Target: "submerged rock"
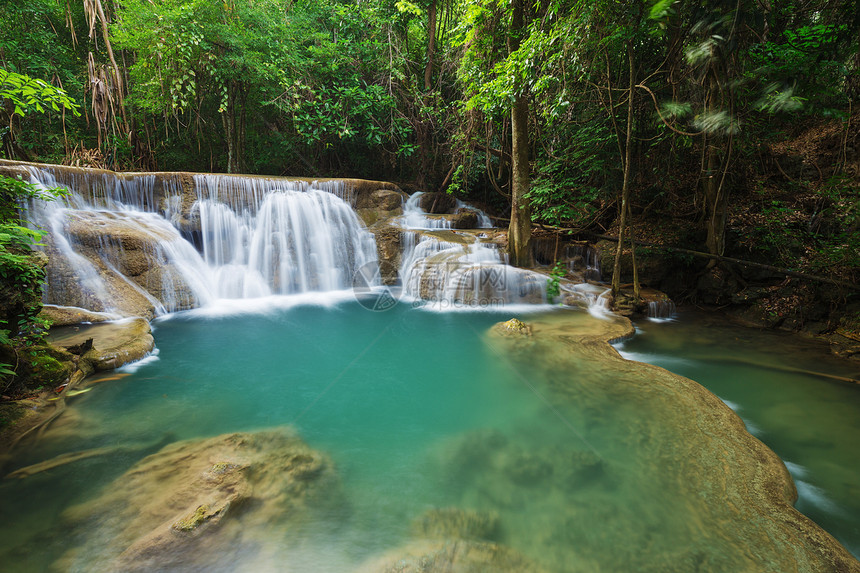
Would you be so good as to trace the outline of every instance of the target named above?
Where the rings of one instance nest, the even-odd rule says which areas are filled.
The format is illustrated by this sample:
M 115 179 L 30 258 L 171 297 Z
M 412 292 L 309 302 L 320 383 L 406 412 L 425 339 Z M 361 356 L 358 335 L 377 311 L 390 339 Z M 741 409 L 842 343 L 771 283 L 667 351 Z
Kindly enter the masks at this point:
M 413 530 L 418 537 L 433 539 L 493 540 L 498 536 L 499 522 L 499 515 L 494 512 L 485 512 L 455 508 L 443 508 L 428 510 L 413 523 Z
M 519 553 L 512 549 L 496 543 L 469 541 L 451 541 L 446 543 L 417 542 L 368 563 L 358 569 L 358 573 L 538 573 L 543 571 Z
M 541 402 L 557 419 L 557 423 L 525 428 L 506 440 L 465 439 L 448 447 L 448 473 L 456 476 L 465 506 L 498 508 L 504 525 L 517 528 L 517 545 L 551 569 L 569 571 L 570 547 L 576 547 L 577 560 L 596 565 L 590 570 L 675 572 L 698 571 L 860 571 L 860 563 L 831 536 L 793 507 L 798 495 L 786 467 L 778 456 L 748 432 L 742 419 L 713 394 L 695 382 L 651 365 L 626 361 L 605 341 L 621 337 L 630 332 L 630 322 L 616 318 L 579 324 L 556 315 L 531 319 L 532 337 L 511 336 L 498 326 L 487 332 L 487 345 L 520 373 Z
M 498 513 L 452 508 L 430 509 L 413 522 L 413 532 L 416 539 L 402 547 L 370 560 L 358 569 L 358 573 L 451 573 L 455 572 L 472 573 L 538 573 L 542 571 L 537 565 L 514 549 L 495 542 L 501 531 Z
M 309 448 L 292 431 L 282 429 L 255 433 L 235 433 L 212 438 L 175 443 L 142 460 L 120 477 L 93 501 L 67 510 L 63 517 L 70 524 L 98 529 L 87 533 L 91 543 L 108 543 L 108 548 L 81 547 L 69 551 L 57 565 L 61 570 L 77 569 L 123 571 L 216 570 L 229 571 L 240 553 L 264 541 L 253 537 L 263 531 L 268 539 L 276 539 L 342 502 L 332 463 L 326 456 Z M 103 562 L 90 562 L 94 551 L 106 556 Z

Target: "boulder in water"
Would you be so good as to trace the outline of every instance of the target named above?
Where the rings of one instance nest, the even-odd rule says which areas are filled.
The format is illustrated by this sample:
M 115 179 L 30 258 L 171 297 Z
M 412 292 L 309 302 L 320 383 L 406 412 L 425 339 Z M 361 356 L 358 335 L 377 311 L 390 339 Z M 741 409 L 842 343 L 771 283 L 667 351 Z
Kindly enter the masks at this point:
M 459 208 L 456 212 L 450 219 L 452 229 L 474 229 L 478 227 L 478 212 L 472 209 L 466 208 Z
M 402 191 L 390 189 L 378 189 L 371 192 L 363 192 L 356 194 L 354 208 L 361 219 L 368 227 L 386 222 L 392 218 L 402 214 L 402 207 L 408 197 Z
M 508 335 L 514 335 L 531 336 L 531 330 L 530 326 L 516 318 L 513 318 L 508 321 L 496 324 L 496 328 L 500 333 Z
M 91 341 L 81 358 L 86 363 L 90 364 L 97 371 L 110 370 L 141 359 L 154 349 L 154 343 L 149 322 L 141 318 L 136 318 L 74 327 L 63 327 L 53 328 L 49 334 L 51 344 L 57 347 L 72 348 L 81 347 Z
M 387 285 L 391 285 L 396 284 L 398 277 L 398 270 L 401 264 L 402 246 L 402 239 L 403 233 L 400 228 L 387 224 L 381 224 L 368 229 L 374 234 L 377 250 L 377 254 L 379 265 L 380 277 L 383 283 Z
M 457 200 L 451 195 L 445 193 L 435 192 L 421 194 L 419 201 L 419 207 L 425 212 L 429 214 L 451 214 L 455 212 L 457 208 Z

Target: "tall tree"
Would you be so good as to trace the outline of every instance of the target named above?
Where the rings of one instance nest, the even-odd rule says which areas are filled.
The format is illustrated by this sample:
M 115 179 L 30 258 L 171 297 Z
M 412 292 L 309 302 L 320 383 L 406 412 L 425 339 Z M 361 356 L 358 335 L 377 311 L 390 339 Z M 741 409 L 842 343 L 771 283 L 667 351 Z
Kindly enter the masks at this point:
M 508 234 L 508 251 L 512 264 L 519 266 L 531 266 L 533 262 L 531 246 L 531 234 L 532 230 L 531 211 L 528 195 L 530 186 L 529 135 L 529 107 L 525 84 L 522 77 L 517 77 L 514 82 L 513 105 L 511 106 L 512 158 L 511 212 Z M 525 32 L 523 0 L 513 0 L 513 6 L 510 27 L 508 34 L 508 46 L 509 54 L 514 54 L 520 49 L 521 37 Z

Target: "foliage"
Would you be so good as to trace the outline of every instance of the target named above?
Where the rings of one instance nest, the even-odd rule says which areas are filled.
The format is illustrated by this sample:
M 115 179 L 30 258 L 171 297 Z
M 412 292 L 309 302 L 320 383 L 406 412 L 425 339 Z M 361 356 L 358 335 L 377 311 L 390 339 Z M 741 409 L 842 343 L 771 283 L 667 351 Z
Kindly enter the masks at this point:
M 33 111 L 43 113 L 48 107 L 58 112 L 63 108 L 71 110 L 76 116 L 80 115 L 78 104 L 62 90 L 55 87 L 43 80 L 12 72 L 0 68 L 0 100 L 8 100 L 16 114 L 22 117 Z
M 43 232 L 28 227 L 26 222 L 21 220 L 18 209 L 23 202 L 34 199 L 50 200 L 63 194 L 60 190 L 43 191 L 19 179 L 0 175 L 0 296 L 2 300 L 0 308 L 0 346 L 12 348 L 30 348 L 42 343 L 48 324 L 38 317 L 41 307 L 42 286 L 45 278 L 44 261 L 32 249 L 41 242 Z M 0 364 L 0 376 L 15 375 L 14 366 L 10 364 Z
M 119 130 L 100 140 L 92 121 L 97 95 L 88 67 L 100 68 L 110 63 L 103 37 L 90 33 L 87 3 L 8 0 L 0 16 L 0 56 L 7 78 L 46 78 L 17 84 L 17 100 L 5 97 L 7 155 L 31 159 L 72 161 L 91 151 L 105 166 L 384 178 L 472 197 L 500 211 L 510 208 L 512 165 L 511 103 L 528 93 L 531 181 L 529 196 L 535 222 L 607 232 L 618 214 L 625 162 L 627 110 L 632 108 L 630 179 L 633 191 L 631 216 L 674 215 L 720 234 L 719 221 L 736 221 L 725 248 L 743 248 L 756 237 L 755 250 L 823 271 L 855 265 L 857 208 L 849 185 L 823 185 L 847 166 L 847 158 L 831 170 L 821 164 L 820 182 L 799 184 L 797 190 L 816 194 L 818 204 L 807 216 L 832 222 L 810 227 L 789 197 L 767 196 L 745 236 L 732 213 L 743 190 L 770 176 L 774 166 L 762 159 L 764 146 L 788 138 L 805 120 L 848 119 L 860 95 L 860 7 L 844 0 L 789 0 L 763 3 L 750 0 L 708 0 L 694 4 L 665 0 L 559 0 L 547 3 L 522 2 L 523 26 L 514 26 L 514 2 L 437 0 L 323 0 L 314 3 L 273 0 L 208 2 L 203 0 L 131 0 L 103 5 L 123 77 L 127 79 L 124 102 L 110 103 L 129 116 L 129 133 Z M 81 118 L 36 113 L 68 104 L 60 96 L 83 102 Z
M 546 291 L 548 300 L 553 301 L 560 293 L 560 280 L 566 276 L 567 270 L 566 266 L 562 261 L 557 261 L 551 271 L 547 280 L 547 287 Z

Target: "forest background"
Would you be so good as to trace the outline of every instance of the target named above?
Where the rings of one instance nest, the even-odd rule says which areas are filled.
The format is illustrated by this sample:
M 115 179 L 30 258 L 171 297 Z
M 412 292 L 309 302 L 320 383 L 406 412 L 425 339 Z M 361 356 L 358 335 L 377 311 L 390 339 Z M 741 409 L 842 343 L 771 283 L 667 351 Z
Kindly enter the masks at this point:
M 559 254 L 549 246 L 561 228 L 567 238 L 635 237 L 639 244 L 615 259 L 616 282 L 630 279 L 630 254 L 638 255 L 641 281 L 683 301 L 716 305 L 746 303 L 753 319 L 772 326 L 858 333 L 860 318 L 856 286 L 860 280 L 860 114 L 860 3 L 856 0 L 557 1 L 369 0 L 359 1 L 239 0 L 3 0 L 0 16 L 0 133 L 4 158 L 124 170 L 172 170 L 331 177 L 344 176 L 396 181 L 406 190 L 451 192 L 488 210 L 502 226 L 515 219 L 510 239 L 513 262 L 552 264 Z M 78 103 L 77 107 L 36 92 L 40 79 Z M 797 276 L 730 264 L 726 257 L 779 267 Z

